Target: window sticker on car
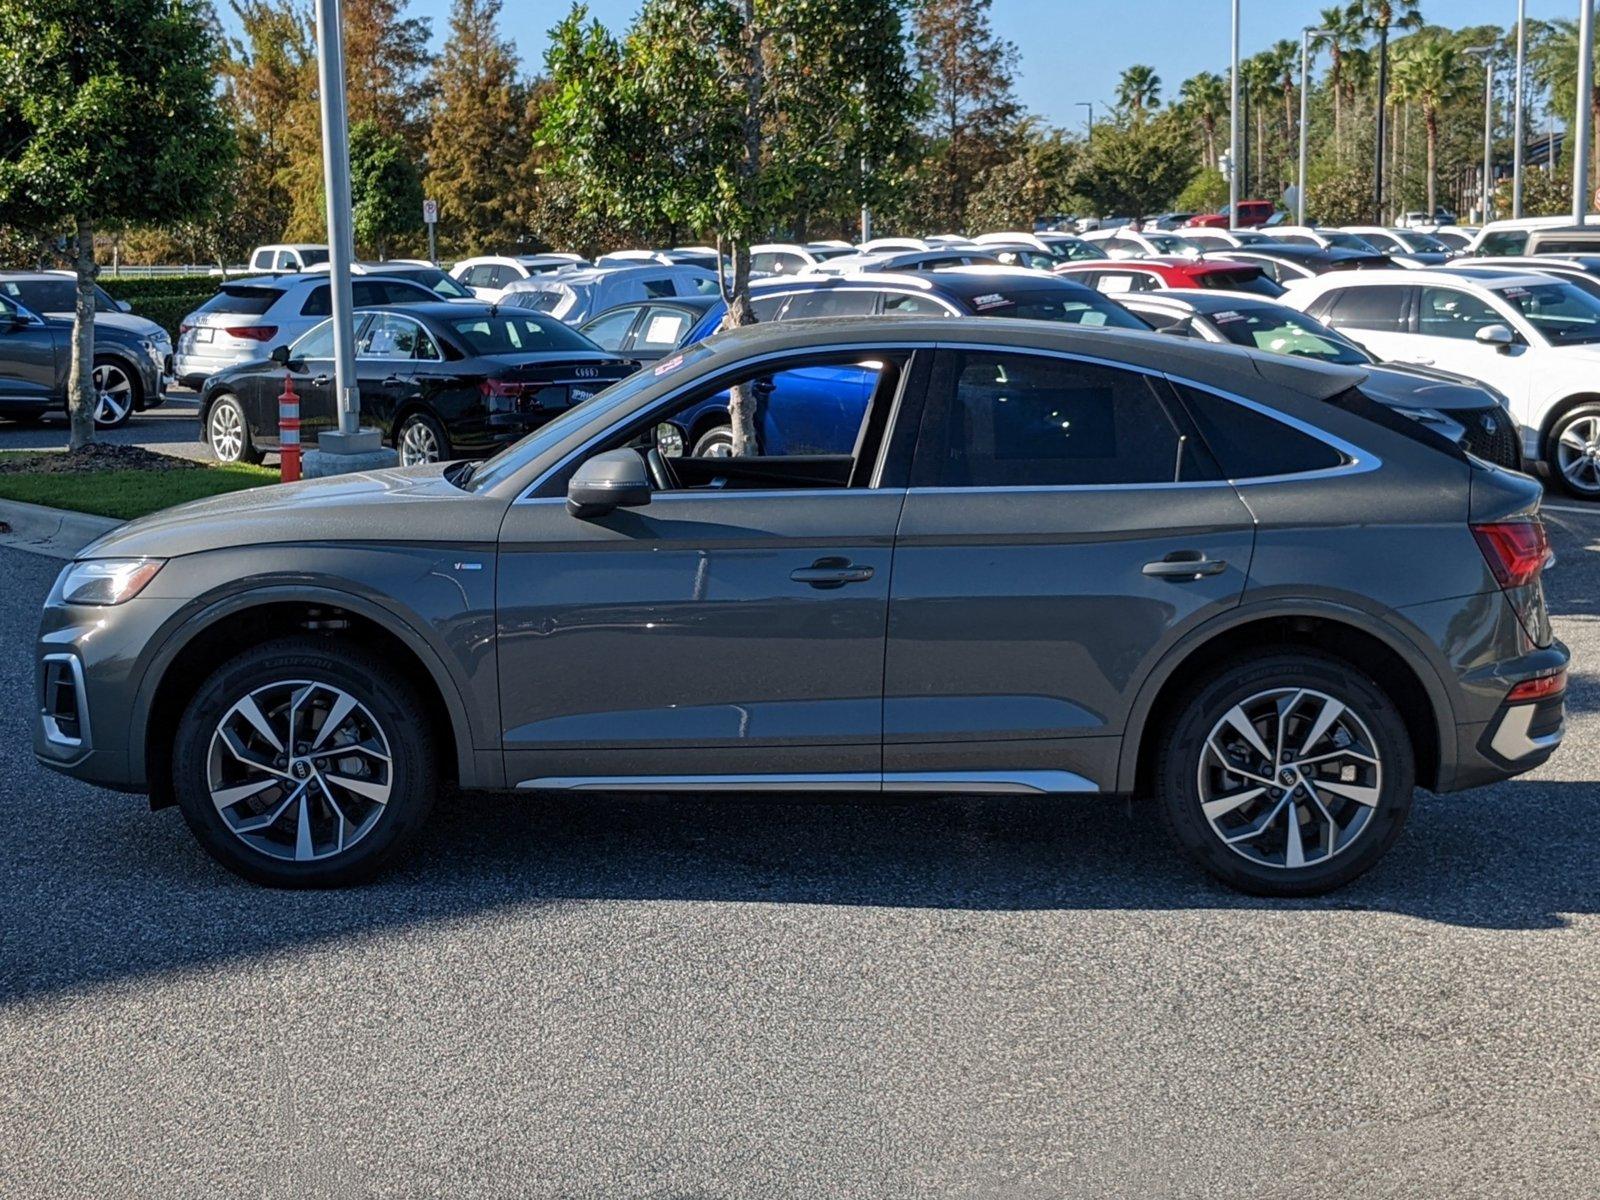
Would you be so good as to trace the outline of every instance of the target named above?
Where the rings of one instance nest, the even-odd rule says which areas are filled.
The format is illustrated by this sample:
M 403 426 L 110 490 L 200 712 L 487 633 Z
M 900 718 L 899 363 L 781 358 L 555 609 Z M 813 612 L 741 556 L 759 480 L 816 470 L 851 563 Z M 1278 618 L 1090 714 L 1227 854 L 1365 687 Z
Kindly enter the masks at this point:
M 676 315 L 659 315 L 652 317 L 646 336 L 646 341 L 657 344 L 664 343 L 674 343 L 681 334 L 684 318 Z
M 1527 297 L 1530 293 L 1527 288 L 1517 287 L 1509 287 L 1502 290 L 1502 295 L 1509 299 L 1518 299 Z
M 669 373 L 682 365 L 684 358 L 683 354 L 678 354 L 658 364 L 654 369 L 654 375 L 659 376 Z
M 1219 324 L 1237 321 L 1244 319 L 1240 313 L 1230 310 L 1213 313 L 1212 321 Z
M 975 296 L 972 302 L 975 309 L 981 310 L 1010 305 L 1014 301 L 998 293 L 991 293 Z

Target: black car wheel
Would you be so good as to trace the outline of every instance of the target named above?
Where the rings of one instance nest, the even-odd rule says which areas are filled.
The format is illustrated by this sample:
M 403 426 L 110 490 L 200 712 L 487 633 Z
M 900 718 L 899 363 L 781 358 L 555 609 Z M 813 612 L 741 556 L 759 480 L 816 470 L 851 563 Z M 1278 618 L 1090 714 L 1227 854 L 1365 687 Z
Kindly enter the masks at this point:
M 260 463 L 262 456 L 260 451 L 254 446 L 246 419 L 238 399 L 231 394 L 225 393 L 215 399 L 208 411 L 206 419 L 207 441 L 215 458 L 221 463 Z
M 254 882 L 283 887 L 335 887 L 368 879 L 403 848 L 424 822 L 436 784 L 433 751 L 423 704 L 410 685 L 373 654 L 326 639 L 297 636 L 265 644 L 224 664 L 197 691 L 178 726 L 173 753 L 173 788 L 187 824 L 207 851 L 229 869 Z
M 1155 781 L 1163 818 L 1174 840 L 1212 874 L 1239 890 L 1261 895 L 1300 896 L 1320 894 L 1354 880 L 1378 861 L 1399 835 L 1410 810 L 1415 779 L 1414 755 L 1404 723 L 1390 698 L 1348 663 L 1307 652 L 1270 655 L 1230 665 L 1182 696 L 1156 762 Z
M 127 423 L 134 411 L 140 406 L 141 388 L 136 372 L 118 360 L 108 358 L 95 360 L 92 376 L 95 394 L 94 423 L 97 429 L 106 430 L 118 428 Z
M 396 432 L 395 442 L 401 466 L 412 466 L 451 460 L 453 456 L 451 444 L 442 424 L 430 414 L 418 411 L 405 416 Z
M 1552 473 L 1563 489 L 1573 496 L 1586 499 L 1600 498 L 1600 404 L 1586 403 L 1562 415 L 1551 430 L 1548 462 L 1553 469 Z

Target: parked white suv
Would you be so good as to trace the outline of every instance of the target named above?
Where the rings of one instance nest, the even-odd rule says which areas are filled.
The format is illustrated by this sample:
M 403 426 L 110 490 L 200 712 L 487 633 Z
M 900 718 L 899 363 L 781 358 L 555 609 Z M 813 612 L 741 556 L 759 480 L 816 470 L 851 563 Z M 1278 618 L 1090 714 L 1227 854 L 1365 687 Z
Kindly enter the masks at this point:
M 1600 390 L 1595 386 L 1600 367 L 1600 300 L 1564 280 L 1524 271 L 1417 270 L 1402 272 L 1335 272 L 1297 284 L 1281 301 L 1323 321 L 1386 360 L 1438 368 L 1481 380 L 1505 394 L 1522 433 L 1525 458 L 1545 464 L 1565 490 L 1583 498 L 1600 498 Z
M 574 326 L 620 304 L 657 298 L 717 294 L 717 275 L 702 268 L 687 265 L 642 263 L 637 265 L 567 271 L 531 277 L 510 283 L 499 300 L 501 304 L 540 312 Z
M 470 290 L 477 299 L 491 303 L 500 300 L 506 288 L 513 282 L 555 272 L 586 267 L 590 265 L 582 256 L 568 253 L 547 253 L 532 255 L 504 256 L 479 256 L 458 261 L 450 270 L 451 276 Z

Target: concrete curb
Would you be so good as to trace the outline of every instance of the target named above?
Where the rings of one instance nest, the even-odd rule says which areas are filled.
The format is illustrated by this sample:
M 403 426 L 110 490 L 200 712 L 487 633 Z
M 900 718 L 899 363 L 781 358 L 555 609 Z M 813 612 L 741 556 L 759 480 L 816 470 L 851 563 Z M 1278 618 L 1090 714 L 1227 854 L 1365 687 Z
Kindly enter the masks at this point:
M 0 546 L 66 560 L 72 559 L 84 546 L 123 523 L 115 519 L 18 501 L 0 499 L 0 520 L 10 527 L 8 532 L 0 533 Z

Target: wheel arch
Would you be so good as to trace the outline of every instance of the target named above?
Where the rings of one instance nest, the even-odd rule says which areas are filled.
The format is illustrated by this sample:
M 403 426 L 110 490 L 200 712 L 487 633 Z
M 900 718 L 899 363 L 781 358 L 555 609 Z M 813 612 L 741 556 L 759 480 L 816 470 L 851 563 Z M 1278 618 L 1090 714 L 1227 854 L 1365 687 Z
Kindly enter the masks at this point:
M 1552 439 L 1556 425 L 1569 413 L 1587 404 L 1600 404 L 1600 392 L 1579 392 L 1565 397 L 1551 405 L 1541 422 L 1539 430 L 1539 443 L 1541 460 L 1554 468 L 1554 460 Z
M 1146 679 L 1131 708 L 1118 762 L 1117 792 L 1148 794 L 1160 732 L 1184 692 L 1208 669 L 1272 650 L 1302 648 L 1337 657 L 1366 673 L 1394 702 L 1403 719 L 1416 756 L 1417 780 L 1423 786 L 1436 791 L 1447 774 L 1445 755 L 1455 751 L 1454 705 L 1436 668 L 1421 648 L 1394 628 L 1358 610 L 1318 603 L 1290 609 L 1268 608 L 1237 610 L 1196 630 L 1168 652 Z
M 455 679 L 424 638 L 400 616 L 360 596 L 326 587 L 270 587 L 224 597 L 185 617 L 152 658 L 133 704 L 128 742 L 131 772 L 149 780 L 152 808 L 173 803 L 170 778 L 171 734 L 191 696 L 221 662 L 277 633 L 334 632 L 377 650 L 417 688 L 441 751 L 439 760 L 453 780 L 467 786 L 496 787 L 504 783 L 491 772 L 486 778 L 481 757 L 475 748 L 467 706 Z
M 449 430 L 445 421 L 436 408 L 423 397 L 410 397 L 398 404 L 388 419 L 387 442 L 392 448 L 398 450 L 400 432 L 407 419 L 415 413 L 421 413 L 434 420 L 449 439 Z
M 143 411 L 147 390 L 144 374 L 144 366 L 132 351 L 116 343 L 102 343 L 93 348 L 92 367 L 107 361 L 113 363 L 126 372 L 135 391 L 132 411 Z

